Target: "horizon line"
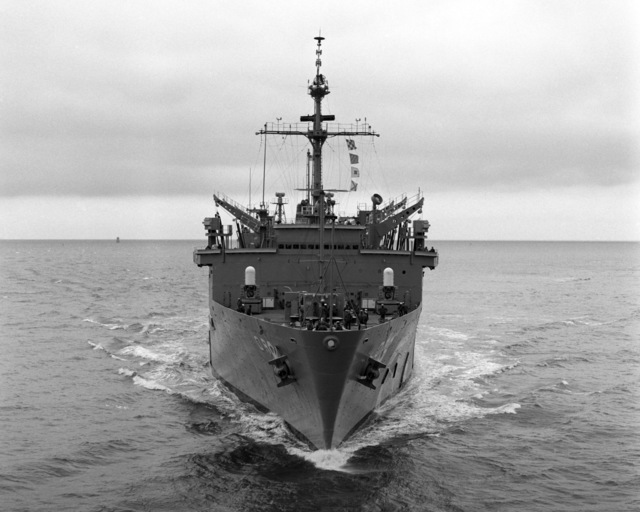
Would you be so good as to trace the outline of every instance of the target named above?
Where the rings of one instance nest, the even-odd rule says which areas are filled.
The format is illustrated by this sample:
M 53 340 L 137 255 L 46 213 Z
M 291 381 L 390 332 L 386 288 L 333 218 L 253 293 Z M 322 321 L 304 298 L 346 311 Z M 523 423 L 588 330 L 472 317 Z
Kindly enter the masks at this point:
M 10 242 L 14 241 L 27 242 L 39 242 L 48 241 L 53 242 L 60 241 L 65 242 L 69 241 L 122 242 L 126 241 L 133 242 L 201 242 L 206 243 L 206 238 L 183 238 L 127 238 L 118 237 L 114 238 L 0 238 L 0 242 Z M 505 242 L 532 243 L 632 243 L 640 243 L 640 239 L 636 240 L 602 240 L 592 239 L 588 240 L 574 239 L 472 239 L 461 239 L 427 239 L 431 242 Z

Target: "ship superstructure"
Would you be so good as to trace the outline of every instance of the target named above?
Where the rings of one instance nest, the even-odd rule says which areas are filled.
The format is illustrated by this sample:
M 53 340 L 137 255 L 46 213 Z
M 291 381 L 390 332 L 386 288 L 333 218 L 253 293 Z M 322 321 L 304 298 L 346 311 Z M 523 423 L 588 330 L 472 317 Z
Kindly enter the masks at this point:
M 286 129 L 267 124 L 258 134 L 296 135 L 308 138 L 312 176 L 292 222 L 285 222 L 283 211 L 286 200 L 284 193 L 277 193 L 272 214 L 264 201 L 258 209 L 246 208 L 220 193 L 213 194 L 216 205 L 233 216 L 233 224 L 225 227 L 219 215 L 204 220 L 208 246 L 194 251 L 195 264 L 209 267 L 210 360 L 213 373 L 242 398 L 280 415 L 297 435 L 319 450 L 336 447 L 356 430 L 374 409 L 401 389 L 413 371 L 416 329 L 422 308 L 423 268 L 436 268 L 439 253 L 426 245 L 429 222 L 415 218 L 421 213 L 424 200 L 420 192 L 412 197 L 402 196 L 386 203 L 375 193 L 370 206 L 345 217 L 335 214 L 335 190 L 324 188 L 321 153 L 327 137 L 378 137 L 368 124 L 345 128 L 331 123 L 336 116 L 322 114 L 322 100 L 329 92 L 328 80 L 321 73 L 322 36 L 316 38 L 316 74 L 308 89 L 314 105 L 314 114 L 301 116 L 300 123 L 287 125 Z

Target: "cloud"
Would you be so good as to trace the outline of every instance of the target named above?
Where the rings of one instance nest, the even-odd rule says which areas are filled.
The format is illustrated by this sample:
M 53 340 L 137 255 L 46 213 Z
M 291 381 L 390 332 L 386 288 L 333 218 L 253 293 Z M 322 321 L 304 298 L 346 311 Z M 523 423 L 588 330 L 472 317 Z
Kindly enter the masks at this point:
M 382 134 L 383 166 L 401 170 L 402 184 L 426 181 L 432 190 L 547 188 L 580 184 L 607 187 L 638 180 L 636 105 L 638 48 L 630 2 L 408 2 L 393 6 L 372 2 L 329 2 L 318 7 L 299 3 L 163 2 L 10 2 L 2 5 L 0 27 L 2 47 L 0 189 L 2 195 L 102 196 L 207 194 L 211 189 L 240 190 L 238 174 L 255 164 L 260 139 L 253 132 L 278 116 L 293 121 L 312 109 L 305 87 L 313 72 L 314 40 L 319 25 L 326 36 L 323 69 L 333 89 L 325 107 L 343 122 L 366 116 Z

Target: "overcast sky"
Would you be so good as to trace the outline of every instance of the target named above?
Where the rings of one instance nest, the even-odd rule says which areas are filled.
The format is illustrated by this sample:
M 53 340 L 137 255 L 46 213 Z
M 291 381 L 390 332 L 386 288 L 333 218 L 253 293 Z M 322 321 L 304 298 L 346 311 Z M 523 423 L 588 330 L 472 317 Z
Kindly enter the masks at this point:
M 216 212 L 210 195 L 218 190 L 242 202 L 249 201 L 249 175 L 253 202 L 260 199 L 263 145 L 256 133 L 266 122 L 294 122 L 313 109 L 306 88 L 315 71 L 315 35 L 323 34 L 323 69 L 331 88 L 324 110 L 346 124 L 365 117 L 382 137 L 357 141 L 364 168 L 357 194 L 341 194 L 339 209 L 352 208 L 376 191 L 386 198 L 423 191 L 433 239 L 582 240 L 640 240 L 639 94 L 640 12 L 635 2 L 574 0 L 534 1 L 279 1 L 0 1 L 0 218 L 0 238 L 203 238 L 202 218 Z M 267 196 L 284 187 L 294 204 L 296 187 L 303 186 L 305 141 L 279 137 L 268 141 Z M 338 140 L 327 142 L 327 163 L 336 162 L 337 170 L 327 176 L 325 187 L 348 186 L 348 153 Z

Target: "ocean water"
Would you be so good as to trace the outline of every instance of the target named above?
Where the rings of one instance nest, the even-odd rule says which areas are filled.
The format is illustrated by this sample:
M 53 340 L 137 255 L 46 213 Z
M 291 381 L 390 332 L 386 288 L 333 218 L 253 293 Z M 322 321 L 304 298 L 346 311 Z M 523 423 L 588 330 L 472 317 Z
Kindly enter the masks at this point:
M 640 511 L 640 243 L 433 242 L 440 249 L 441 266 L 426 273 L 423 316 L 418 330 L 415 375 L 402 393 L 384 405 L 362 430 L 337 450 L 311 452 L 293 438 L 277 416 L 261 413 L 237 400 L 210 375 L 207 365 L 207 274 L 192 263 L 191 251 L 202 242 L 102 241 L 2 241 L 0 247 L 0 509 L 6 511 L 485 511 Z

